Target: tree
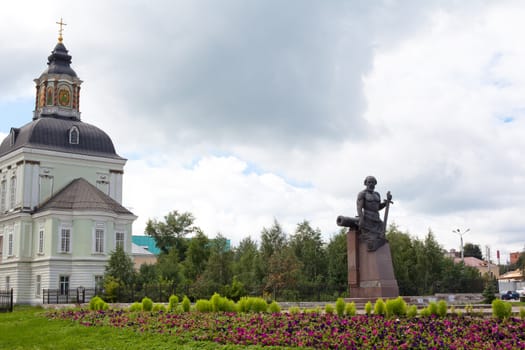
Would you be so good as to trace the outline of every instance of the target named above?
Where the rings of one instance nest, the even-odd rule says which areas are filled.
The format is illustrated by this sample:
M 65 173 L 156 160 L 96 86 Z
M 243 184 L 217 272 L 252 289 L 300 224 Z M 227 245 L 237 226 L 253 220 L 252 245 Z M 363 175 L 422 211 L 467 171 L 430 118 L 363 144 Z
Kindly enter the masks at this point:
M 463 247 L 463 256 L 466 257 L 473 257 L 477 258 L 481 260 L 483 259 L 481 250 L 479 245 L 477 245 L 470 243 L 465 243 Z
M 203 273 L 207 265 L 210 254 L 210 241 L 206 235 L 200 230 L 196 230 L 196 235 L 189 241 L 185 259 L 183 263 L 184 269 L 184 275 L 186 279 L 190 280 L 194 280 Z
M 109 260 L 105 270 L 105 280 L 107 277 L 111 277 L 121 286 L 129 286 L 133 284 L 136 274 L 135 275 L 134 264 L 132 258 L 126 254 L 122 246 L 117 246 L 115 251 L 111 252 Z
M 246 291 L 251 295 L 262 295 L 263 289 L 262 281 L 263 277 L 261 266 L 262 265 L 260 255 L 256 244 L 249 236 L 240 242 L 238 247 L 234 251 L 232 271 L 239 281 L 243 284 Z
M 276 252 L 278 252 L 284 248 L 287 243 L 286 235 L 283 231 L 278 221 L 274 219 L 274 223 L 272 227 L 268 229 L 264 227 L 261 233 L 261 254 L 264 260 L 268 259 Z
M 211 241 L 211 248 L 209 258 L 202 276 L 205 282 L 204 286 L 206 290 L 200 291 L 210 296 L 215 292 L 222 291 L 225 286 L 230 284 L 232 280 L 232 272 L 233 252 L 228 247 L 226 238 L 219 233 L 215 239 Z
M 327 289 L 336 291 L 340 294 L 348 290 L 348 271 L 347 248 L 347 229 L 342 228 L 335 236 L 331 237 L 326 249 L 327 269 Z
M 180 283 L 182 279 L 181 272 L 181 267 L 179 261 L 179 255 L 177 249 L 173 249 L 166 254 L 166 253 L 160 255 L 158 261 L 158 270 L 161 278 L 165 280 L 176 284 Z
M 398 230 L 396 226 L 390 226 L 387 236 L 390 245 L 394 272 L 401 295 L 422 295 L 433 294 L 437 292 L 480 292 L 483 288 L 483 280 L 478 270 L 466 266 L 462 263 L 455 264 L 453 260 L 445 256 L 442 248 L 435 239 L 430 230 L 424 240 L 420 240 Z
M 300 274 L 301 264 L 293 252 L 289 247 L 286 247 L 272 254 L 268 262 L 268 271 L 265 289 L 272 294 L 273 299 L 282 296 L 284 291 L 288 291 L 287 300 L 290 296 L 289 295 L 294 293 Z
M 189 234 L 194 232 L 198 228 L 193 225 L 195 219 L 191 213 L 187 212 L 180 214 L 175 210 L 164 217 L 164 222 L 150 219 L 147 222 L 145 232 L 149 235 L 153 237 L 156 243 L 156 246 L 160 249 L 162 253 L 166 254 L 173 248 L 177 249 L 179 260 L 184 262 L 187 246 L 185 237 Z
M 158 268 L 157 264 L 143 264 L 141 265 L 140 266 L 139 271 L 136 279 L 138 284 L 152 284 L 156 282 L 158 282 L 159 278 Z
M 302 266 L 298 286 L 301 296 L 311 298 L 315 295 L 319 300 L 320 296 L 320 289 L 325 283 L 325 278 L 327 270 L 326 255 L 321 237 L 321 233 L 319 229 L 314 230 L 310 225 L 308 221 L 305 220 L 298 224 L 295 233 L 290 239 L 290 247 L 293 252 Z

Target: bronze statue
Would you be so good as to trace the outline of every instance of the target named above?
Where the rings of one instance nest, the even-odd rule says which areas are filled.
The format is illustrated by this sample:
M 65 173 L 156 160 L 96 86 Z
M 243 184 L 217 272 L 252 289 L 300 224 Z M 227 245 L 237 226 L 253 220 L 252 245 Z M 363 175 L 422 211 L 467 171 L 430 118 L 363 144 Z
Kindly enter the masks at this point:
M 365 189 L 358 194 L 357 201 L 357 210 L 358 216 L 355 218 L 345 217 L 341 216 L 337 218 L 337 225 L 352 228 L 359 230 L 359 240 L 367 243 L 367 251 L 375 251 L 385 243 L 387 242 L 385 235 L 389 205 L 391 202 L 392 196 L 390 192 L 387 192 L 387 199 L 381 202 L 381 198 L 379 193 L 375 191 L 377 180 L 372 176 L 367 176 L 364 181 Z M 385 207 L 385 212 L 384 223 L 381 219 L 379 213 Z

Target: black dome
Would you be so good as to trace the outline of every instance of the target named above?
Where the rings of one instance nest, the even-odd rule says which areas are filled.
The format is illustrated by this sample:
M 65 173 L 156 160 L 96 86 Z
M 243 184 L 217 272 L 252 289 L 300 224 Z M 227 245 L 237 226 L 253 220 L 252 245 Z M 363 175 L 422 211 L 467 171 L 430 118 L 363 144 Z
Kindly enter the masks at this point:
M 68 53 L 68 51 L 60 41 L 55 47 L 51 54 L 48 58 L 48 68 L 41 74 L 65 74 L 69 75 L 73 77 L 77 77 L 76 73 L 70 66 L 72 57 Z
M 10 134 L 2 142 L 0 146 L 0 156 L 3 156 L 17 149 L 24 147 L 63 152 L 111 158 L 122 159 L 116 152 L 112 141 L 108 135 L 100 129 L 92 125 L 80 121 L 52 116 L 48 117 L 42 117 L 27 124 L 18 129 L 12 128 Z M 70 143 L 70 132 L 74 126 L 78 131 L 78 144 Z

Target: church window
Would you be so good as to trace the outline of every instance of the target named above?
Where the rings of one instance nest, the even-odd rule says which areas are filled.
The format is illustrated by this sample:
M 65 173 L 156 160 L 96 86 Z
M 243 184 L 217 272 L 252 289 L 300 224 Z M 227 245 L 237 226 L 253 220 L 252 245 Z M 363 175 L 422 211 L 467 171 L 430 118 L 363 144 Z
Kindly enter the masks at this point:
M 16 202 L 16 178 L 14 175 L 12 178 L 11 176 L 10 189 L 10 207 L 12 210 L 15 206 Z
M 74 126 L 70 129 L 69 134 L 69 143 L 72 144 L 79 144 L 79 131 L 77 127 L 75 126 Z
M 38 254 L 43 254 L 44 248 L 44 230 L 42 227 L 39 231 L 38 251 Z
M 10 276 L 6 276 L 5 278 L 5 282 L 6 288 L 8 291 L 10 288 Z
M 0 204 L 0 212 L 2 213 L 6 211 L 6 204 L 7 186 L 7 182 L 8 181 L 4 180 L 1 182 L 0 189 L 1 193 L 0 198 L 1 203 Z
M 70 228 L 61 228 L 60 247 L 60 252 L 63 253 L 70 253 L 71 239 L 71 232 Z
M 104 275 L 97 275 L 93 278 L 95 278 L 95 288 L 99 290 L 103 288 Z
M 95 231 L 95 252 L 98 253 L 104 253 L 104 229 L 102 228 L 97 228 Z
M 65 275 L 61 275 L 59 279 L 59 283 L 60 295 L 68 295 L 69 289 L 69 276 Z
M 116 232 L 115 235 L 115 248 L 119 248 L 120 246 L 123 250 L 124 248 L 124 232 Z
M 35 296 L 39 297 L 41 294 L 41 275 L 36 275 L 35 292 Z
M 8 234 L 8 251 L 7 253 L 8 257 L 11 256 L 13 256 L 13 234 L 12 232 Z
M 53 89 L 52 87 L 48 87 L 47 89 L 47 93 L 46 104 L 49 106 L 53 105 Z

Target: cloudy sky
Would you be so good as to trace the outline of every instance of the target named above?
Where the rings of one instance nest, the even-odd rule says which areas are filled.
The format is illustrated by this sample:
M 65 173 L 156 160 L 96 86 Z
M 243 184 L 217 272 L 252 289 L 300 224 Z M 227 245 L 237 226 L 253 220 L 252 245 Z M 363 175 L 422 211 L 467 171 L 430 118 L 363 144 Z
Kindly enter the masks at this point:
M 320 228 L 326 241 L 338 230 L 334 220 L 340 214 L 355 215 L 355 199 L 367 175 L 376 175 L 382 197 L 389 189 L 395 197 L 389 220 L 416 237 L 424 237 L 430 228 L 443 248 L 459 248 L 459 235 L 451 231 L 471 229 L 464 241 L 490 247 L 493 260 L 499 249 L 505 262 L 509 252 L 522 250 L 525 245 L 525 51 L 525 1 L 402 1 L 214 0 L 156 1 L 19 1 L 3 4 L 0 19 L 0 135 L 5 136 L 12 127 L 31 122 L 35 92 L 33 80 L 46 68 L 47 57 L 57 41 L 58 26 L 54 22 L 65 19 L 64 43 L 73 57 L 73 67 L 83 82 L 81 101 L 82 120 L 100 127 L 112 137 L 119 154 L 127 159 L 123 204 L 140 217 L 134 224 L 134 234 L 141 234 L 148 218 L 162 219 L 170 210 L 189 211 L 210 238 L 220 232 L 235 244 L 248 235 L 259 240 L 260 231 L 277 219 L 289 235 L 303 219 Z

